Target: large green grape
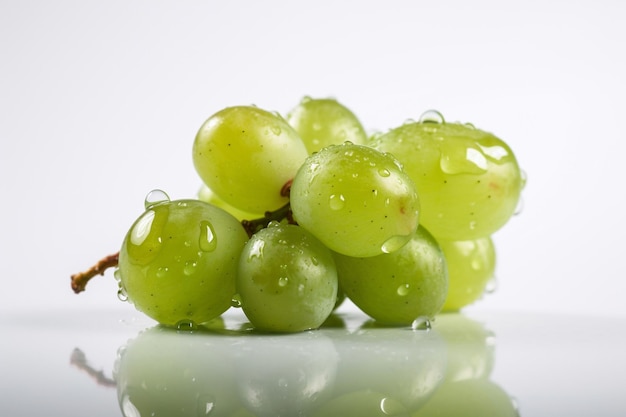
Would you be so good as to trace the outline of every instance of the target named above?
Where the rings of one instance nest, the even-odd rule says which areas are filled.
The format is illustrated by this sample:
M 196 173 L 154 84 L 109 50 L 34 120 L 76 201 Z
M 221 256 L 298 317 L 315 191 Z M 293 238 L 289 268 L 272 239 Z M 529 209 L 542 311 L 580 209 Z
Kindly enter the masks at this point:
M 348 297 L 364 312 L 381 323 L 395 325 L 407 325 L 419 318 L 432 318 L 441 310 L 447 294 L 448 282 L 447 270 L 444 256 L 438 244 L 425 228 L 420 226 L 408 243 L 394 252 L 373 257 L 359 258 L 336 254 L 335 257 L 340 285 Z
M 440 239 L 438 241 L 444 253 L 447 262 L 449 278 L 448 295 L 442 311 L 456 311 L 476 301 L 483 295 L 488 284 L 493 279 L 495 268 L 495 261 L 496 257 L 494 245 L 490 236 L 476 239 L 464 241 L 448 241 Z
M 373 139 L 372 146 L 381 151 L 393 153 L 403 164 L 405 169 L 417 186 L 422 202 L 420 222 L 438 239 L 457 240 L 467 240 L 490 235 L 506 223 L 515 210 L 519 200 L 524 181 L 515 156 L 507 144 L 496 136 L 467 124 L 445 123 L 442 117 L 437 123 L 426 119 L 419 122 L 407 123 Z
M 305 145 L 292 127 L 281 117 L 273 113 L 251 106 L 237 106 L 223 109 L 208 118 L 198 131 L 193 146 L 193 162 L 199 175 L 206 185 L 227 203 L 241 210 L 252 213 L 263 213 L 268 210 L 275 210 L 287 203 L 288 199 L 280 193 L 282 188 L 292 178 L 308 154 Z
M 367 135 L 361 123 L 352 111 L 336 100 L 331 98 L 317 99 L 306 97 L 287 114 L 287 120 L 300 135 L 310 154 L 314 153 L 327 146 L 335 144 L 339 144 L 349 141 L 356 144 L 364 144 L 367 140 Z
M 175 326 L 182 322 L 199 324 L 213 319 L 228 309 L 235 291 L 235 278 L 237 265 L 241 251 L 248 238 L 242 226 L 233 216 L 218 208 L 198 200 L 186 200 L 170 201 L 166 199 L 160 202 L 148 203 L 145 211 L 134 223 L 124 239 L 119 256 L 119 274 L 121 287 L 136 308 L 163 325 Z
M 257 329 L 276 332 L 293 332 L 317 328 L 326 320 L 334 308 L 337 301 L 338 282 L 336 268 L 331 252 L 310 233 L 296 225 L 272 223 L 269 227 L 262 229 L 253 236 L 246 245 L 241 256 L 237 278 L 237 288 L 244 313 Z
M 362 257 L 373 256 L 396 250 L 409 240 L 418 226 L 420 201 L 414 183 L 402 169 L 395 158 L 363 145 L 346 143 L 341 145 L 332 145 L 308 157 L 295 176 L 291 189 L 291 206 L 294 217 L 298 224 L 313 234 L 332 250 L 345 255 Z

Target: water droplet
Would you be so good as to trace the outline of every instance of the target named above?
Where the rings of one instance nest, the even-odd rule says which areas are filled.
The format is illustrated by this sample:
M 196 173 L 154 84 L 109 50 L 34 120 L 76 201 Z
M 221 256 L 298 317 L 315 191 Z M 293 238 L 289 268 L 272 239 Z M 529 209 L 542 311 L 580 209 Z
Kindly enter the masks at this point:
M 408 284 L 402 284 L 404 285 L 400 285 L 397 289 L 397 294 L 400 296 L 405 296 L 409 293 L 410 285 Z
M 177 330 L 184 331 L 191 331 L 196 330 L 198 326 L 197 326 L 195 322 L 189 319 L 184 319 L 179 321 L 178 321 L 175 326 Z
M 408 118 L 407 120 L 406 118 L 402 124 L 405 125 L 410 125 L 415 123 L 416 121 L 412 118 Z
M 385 168 L 382 168 L 378 170 L 378 174 L 382 177 L 389 177 L 391 174 L 389 170 Z
M 265 241 L 260 239 L 255 239 L 251 244 L 248 256 L 248 262 L 250 262 L 257 258 L 262 258 L 265 244 Z
M 207 252 L 211 252 L 215 250 L 217 246 L 217 238 L 215 232 L 211 223 L 207 221 L 201 221 L 200 226 L 200 231 L 199 246 L 202 251 Z
M 524 201 L 523 196 L 520 196 L 516 207 L 514 211 L 514 215 L 516 215 L 516 216 L 521 214 L 524 208 Z
M 525 187 L 527 182 L 527 175 L 526 171 L 522 170 L 520 172 L 521 187 L 520 188 L 522 191 Z
M 128 296 L 124 287 L 120 284 L 118 288 L 117 296 L 119 300 L 123 302 L 127 302 L 128 300 Z
M 237 293 L 233 295 L 231 302 L 231 306 L 235 308 L 241 308 L 242 304 L 242 302 L 240 294 Z
M 302 105 L 306 104 L 311 101 L 312 101 L 312 97 L 308 96 L 304 96 L 300 101 L 301 106 Z
M 271 128 L 272 132 L 276 135 L 280 135 L 282 131 L 281 127 L 277 125 L 273 125 Z
M 391 237 L 385 242 L 383 244 L 381 248 L 382 252 L 387 253 L 391 253 L 399 249 L 407 243 L 410 238 L 410 235 L 397 235 Z
M 445 120 L 443 116 L 439 111 L 433 109 L 425 111 L 420 117 L 419 120 L 420 123 L 436 123 L 441 124 L 445 123 Z
M 195 261 L 187 261 L 183 269 L 183 273 L 188 276 L 193 274 L 195 271 L 197 267 L 197 262 Z
M 494 274 L 487 283 L 485 289 L 485 293 L 489 294 L 494 293 L 497 289 L 498 285 L 498 281 L 496 276 Z
M 329 205 L 332 210 L 341 210 L 345 205 L 345 198 L 342 194 L 336 195 L 334 194 L 329 197 Z
M 124 416 L 130 416 L 134 417 L 137 416 L 141 416 L 141 414 L 139 410 L 135 407 L 133 403 L 132 403 L 129 395 L 124 395 L 121 402 L 121 408 Z
M 198 398 L 198 406 L 199 416 L 209 416 L 215 407 L 215 398 L 211 395 L 203 395 Z
M 281 277 L 278 279 L 278 283 L 279 287 L 283 287 L 287 286 L 287 285 L 289 281 L 288 277 Z
M 311 256 L 311 262 L 314 266 L 318 266 L 319 265 L 319 261 L 318 258 L 317 258 L 313 256 L 312 258 Z
M 398 415 L 406 415 L 407 411 L 405 407 L 398 401 L 394 399 L 388 397 L 381 399 L 379 406 L 383 414 L 391 416 Z
M 144 208 L 148 209 L 155 205 L 160 203 L 169 202 L 171 198 L 164 191 L 159 189 L 156 189 L 149 192 L 146 197 L 144 201 Z
M 159 267 L 156 272 L 156 277 L 159 278 L 163 278 L 168 275 L 169 271 L 169 268 L 167 267 Z
M 130 238 L 131 243 L 138 246 L 142 244 L 149 235 L 151 231 L 153 222 L 155 217 L 155 210 L 149 210 L 143 214 L 132 229 L 131 233 Z
M 469 229 L 471 230 L 475 230 L 477 223 L 477 222 L 472 220 L 472 221 L 469 222 Z
M 114 274 L 113 274 L 115 279 L 118 283 L 119 284 L 121 282 L 122 276 L 121 272 L 119 268 L 117 268 L 114 270 Z
M 411 326 L 412 330 L 431 330 L 432 326 L 431 322 L 428 317 L 424 316 L 420 316 L 413 321 Z

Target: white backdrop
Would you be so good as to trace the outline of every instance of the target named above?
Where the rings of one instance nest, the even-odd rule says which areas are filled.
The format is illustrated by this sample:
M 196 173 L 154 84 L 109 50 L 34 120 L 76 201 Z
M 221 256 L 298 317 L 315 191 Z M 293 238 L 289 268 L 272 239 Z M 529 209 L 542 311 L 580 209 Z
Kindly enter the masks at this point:
M 512 146 L 528 176 L 523 212 L 495 235 L 499 259 L 497 291 L 470 308 L 477 310 L 516 310 L 626 316 L 624 272 L 625 141 L 626 53 L 626 4 L 617 0 L 569 1 L 330 1 L 300 2 L 278 1 L 81 1 L 0 1 L 0 178 L 2 205 L 0 244 L 2 288 L 0 310 L 38 309 L 133 308 L 118 301 L 112 273 L 94 280 L 83 295 L 75 296 L 69 289 L 69 274 L 85 268 L 104 255 L 117 251 L 130 224 L 141 213 L 144 195 L 153 188 L 165 189 L 172 198 L 193 197 L 200 183 L 191 163 L 191 145 L 198 127 L 212 113 L 228 105 L 251 104 L 285 113 L 305 95 L 336 98 L 356 112 L 368 130 L 386 130 L 435 107 L 449 120 L 470 122 L 503 138 Z

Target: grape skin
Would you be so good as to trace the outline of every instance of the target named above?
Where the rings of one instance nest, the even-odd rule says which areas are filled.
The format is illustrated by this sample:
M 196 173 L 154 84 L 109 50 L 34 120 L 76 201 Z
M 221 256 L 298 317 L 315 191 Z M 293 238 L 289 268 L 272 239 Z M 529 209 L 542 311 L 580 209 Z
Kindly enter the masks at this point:
M 304 97 L 299 104 L 288 113 L 287 120 L 299 134 L 307 148 L 310 155 L 328 146 L 341 144 L 347 141 L 356 144 L 365 144 L 367 140 L 367 135 L 361 123 L 352 111 L 336 100 L 331 98 L 314 99 L 309 97 Z
M 292 332 L 318 328 L 329 316 L 335 307 L 338 297 L 338 282 L 336 268 L 331 252 L 313 236 L 299 226 L 294 225 L 273 223 L 268 227 L 257 232 L 248 242 L 243 250 L 239 263 L 237 278 L 237 290 L 239 294 L 243 311 L 254 326 L 259 330 L 275 332 Z
M 421 223 L 438 239 L 457 240 L 468 240 L 491 235 L 507 222 L 516 209 L 524 183 L 517 161 L 511 149 L 500 139 L 493 135 L 470 126 L 456 123 L 441 123 L 415 122 L 403 125 L 372 139 L 371 146 L 381 151 L 392 153 L 399 159 L 419 190 L 422 203 Z
M 282 187 L 291 180 L 308 155 L 305 145 L 291 126 L 280 116 L 253 106 L 236 106 L 223 109 L 208 118 L 198 131 L 193 146 L 193 160 L 196 170 L 203 181 L 213 192 L 228 204 L 242 211 L 252 213 L 263 213 L 268 210 L 275 210 L 287 203 L 289 198 L 280 194 Z
M 314 235 L 333 251 L 349 256 L 366 257 L 396 250 L 409 240 L 418 226 L 420 201 L 415 185 L 393 157 L 366 146 L 347 143 L 327 147 L 309 157 L 297 173 L 291 187 L 291 206 L 294 218 L 300 225 Z
M 240 223 L 231 215 L 221 209 L 197 200 L 179 200 L 163 202 L 150 206 L 135 222 L 124 239 L 119 258 L 120 285 L 136 308 L 163 325 L 176 326 L 183 322 L 200 324 L 216 318 L 229 308 L 235 291 L 235 275 L 240 253 L 248 237 Z
M 348 297 L 364 312 L 381 323 L 391 325 L 408 325 L 418 318 L 433 318 L 441 309 L 445 301 L 448 285 L 448 275 L 444 256 L 437 242 L 426 229 L 420 226 L 409 242 L 395 252 L 365 258 L 351 257 L 339 254 L 335 254 L 340 285 Z

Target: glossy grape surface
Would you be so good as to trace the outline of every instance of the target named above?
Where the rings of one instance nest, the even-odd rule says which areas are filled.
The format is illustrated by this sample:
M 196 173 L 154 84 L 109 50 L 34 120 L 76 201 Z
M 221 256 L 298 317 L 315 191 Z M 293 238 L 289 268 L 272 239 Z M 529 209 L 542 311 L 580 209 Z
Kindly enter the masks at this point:
M 372 146 L 381 151 L 390 152 L 402 162 L 406 171 L 414 181 L 420 194 L 422 205 L 420 221 L 437 239 L 458 240 L 467 240 L 491 235 L 507 222 L 517 207 L 524 181 L 515 156 L 507 144 L 496 136 L 468 125 L 453 123 L 422 121 L 403 125 L 373 139 Z
M 337 301 L 338 282 L 336 268 L 331 252 L 313 236 L 299 226 L 275 223 L 256 233 L 245 246 L 239 264 L 237 279 L 237 288 L 244 312 L 253 325 L 260 330 L 276 332 L 291 332 L 318 328 L 328 317 L 334 308 Z
M 248 237 L 241 225 L 233 216 L 218 208 L 197 200 L 161 201 L 148 207 L 132 226 L 124 239 L 119 257 L 119 274 L 121 287 L 136 308 L 163 325 L 177 326 L 183 323 L 203 323 L 220 315 L 229 308 L 235 289 L 235 278 L 237 265 L 241 251 Z
M 493 279 L 495 270 L 496 256 L 494 245 L 490 237 L 464 241 L 454 241 L 438 240 L 445 255 L 448 267 L 449 281 L 448 295 L 442 311 L 457 311 L 481 298 L 489 282 Z
M 366 146 L 347 143 L 325 148 L 309 157 L 296 175 L 291 188 L 291 206 L 295 220 L 332 250 L 345 255 L 366 257 L 396 250 L 409 240 L 418 226 L 420 202 L 415 185 L 393 157 Z
M 322 99 L 306 97 L 287 114 L 287 120 L 300 135 L 307 148 L 309 154 L 316 152 L 327 146 L 343 143 L 347 141 L 357 144 L 365 144 L 367 140 L 367 135 L 361 123 L 352 111 L 336 100 L 331 98 Z
M 418 318 L 432 318 L 441 310 L 447 294 L 448 282 L 447 268 L 443 254 L 437 241 L 421 226 L 406 245 L 394 252 L 366 258 L 351 257 L 339 254 L 335 255 L 340 285 L 348 297 L 364 312 L 381 323 L 393 325 L 410 325 Z
M 243 211 L 254 213 L 263 213 L 268 210 L 275 210 L 288 202 L 287 197 L 281 195 L 281 188 L 292 179 L 308 154 L 305 145 L 291 126 L 281 117 L 273 113 L 251 106 L 237 106 L 223 109 L 213 115 L 202 125 L 197 134 L 193 146 L 193 162 L 200 177 L 208 187 L 227 203 Z

